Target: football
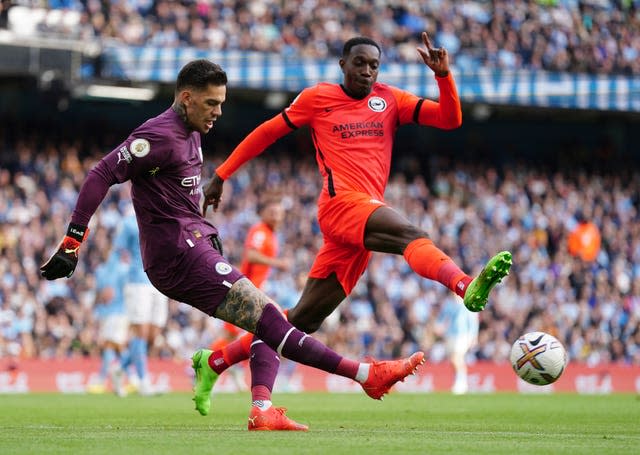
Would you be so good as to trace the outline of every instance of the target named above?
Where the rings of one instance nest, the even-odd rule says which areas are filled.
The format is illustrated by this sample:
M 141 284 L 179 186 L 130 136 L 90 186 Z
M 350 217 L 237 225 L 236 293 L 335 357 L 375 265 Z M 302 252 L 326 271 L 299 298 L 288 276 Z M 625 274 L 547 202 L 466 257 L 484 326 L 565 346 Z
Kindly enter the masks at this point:
M 567 354 L 565 349 L 561 342 L 553 336 L 544 332 L 530 332 L 523 335 L 513 343 L 510 354 L 510 361 L 513 369 L 520 378 L 531 384 L 541 386 L 553 383 L 561 376 L 567 364 Z

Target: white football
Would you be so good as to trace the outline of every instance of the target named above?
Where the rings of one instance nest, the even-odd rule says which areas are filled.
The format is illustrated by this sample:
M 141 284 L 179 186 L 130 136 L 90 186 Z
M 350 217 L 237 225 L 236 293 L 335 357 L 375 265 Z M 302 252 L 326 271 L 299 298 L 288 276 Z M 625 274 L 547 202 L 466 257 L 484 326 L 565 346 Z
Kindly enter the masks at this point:
M 541 386 L 553 383 L 561 376 L 567 364 L 568 359 L 566 351 L 562 343 L 553 336 L 544 332 L 531 332 L 523 335 L 513 343 L 510 354 L 510 361 L 514 370 L 519 377 L 528 383 Z

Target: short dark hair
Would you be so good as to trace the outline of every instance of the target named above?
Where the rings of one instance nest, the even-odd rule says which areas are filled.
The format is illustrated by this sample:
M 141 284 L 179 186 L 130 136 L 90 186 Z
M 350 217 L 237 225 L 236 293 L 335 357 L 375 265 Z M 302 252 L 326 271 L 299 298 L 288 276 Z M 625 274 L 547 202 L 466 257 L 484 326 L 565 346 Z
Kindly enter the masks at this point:
M 282 204 L 282 198 L 279 194 L 271 193 L 261 198 L 257 205 L 257 213 L 261 214 L 268 206 Z
M 188 87 L 199 89 L 204 89 L 209 85 L 221 86 L 227 84 L 227 76 L 225 71 L 217 64 L 205 59 L 199 59 L 187 63 L 179 72 L 176 83 L 176 91 L 182 90 Z
M 371 45 L 377 48 L 381 55 L 382 51 L 378 43 L 372 39 L 367 37 L 360 36 L 356 37 L 350 39 L 346 41 L 343 47 L 342 56 L 345 57 L 350 53 L 352 48 L 355 46 L 363 44 L 367 45 Z

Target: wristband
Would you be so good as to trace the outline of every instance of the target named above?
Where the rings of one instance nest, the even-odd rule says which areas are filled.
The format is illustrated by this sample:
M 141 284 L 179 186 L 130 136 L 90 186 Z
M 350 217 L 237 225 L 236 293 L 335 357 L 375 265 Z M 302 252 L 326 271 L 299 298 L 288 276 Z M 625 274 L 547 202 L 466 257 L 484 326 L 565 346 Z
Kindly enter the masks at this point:
M 84 241 L 88 235 L 89 231 L 88 227 L 78 224 L 74 223 L 70 223 L 67 232 L 66 236 L 71 238 L 75 240 L 80 243 Z

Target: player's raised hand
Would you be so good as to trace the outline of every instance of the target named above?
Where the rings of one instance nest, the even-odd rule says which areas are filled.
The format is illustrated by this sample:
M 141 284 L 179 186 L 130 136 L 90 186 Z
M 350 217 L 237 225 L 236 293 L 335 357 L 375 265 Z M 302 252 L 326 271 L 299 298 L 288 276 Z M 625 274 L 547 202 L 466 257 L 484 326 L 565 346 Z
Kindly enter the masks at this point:
M 217 211 L 222 196 L 224 180 L 215 173 L 213 177 L 208 184 L 204 189 L 204 197 L 202 211 L 203 217 L 206 217 L 206 213 L 209 205 L 213 207 L 214 212 Z
M 423 43 L 426 49 L 420 47 L 416 48 L 418 52 L 427 66 L 432 69 L 437 76 L 442 77 L 447 76 L 449 71 L 449 62 L 447 50 L 443 48 L 434 48 L 426 32 L 422 32 L 422 37 Z

